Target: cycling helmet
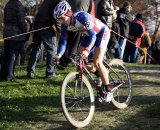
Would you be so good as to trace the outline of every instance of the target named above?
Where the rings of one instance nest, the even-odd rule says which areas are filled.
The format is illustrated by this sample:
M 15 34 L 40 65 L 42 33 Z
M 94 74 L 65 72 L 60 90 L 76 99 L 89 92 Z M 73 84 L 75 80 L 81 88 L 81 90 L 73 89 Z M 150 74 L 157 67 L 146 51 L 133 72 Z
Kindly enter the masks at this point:
M 64 1 L 60 1 L 62 2 L 59 2 L 57 6 L 55 7 L 54 12 L 54 18 L 57 19 L 63 16 L 67 13 L 68 10 L 71 10 L 71 7 L 68 2 Z

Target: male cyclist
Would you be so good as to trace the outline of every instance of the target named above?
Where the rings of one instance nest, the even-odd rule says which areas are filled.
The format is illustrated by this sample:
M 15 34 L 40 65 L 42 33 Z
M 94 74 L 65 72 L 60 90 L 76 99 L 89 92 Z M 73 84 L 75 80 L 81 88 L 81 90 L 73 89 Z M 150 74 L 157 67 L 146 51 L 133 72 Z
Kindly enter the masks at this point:
M 67 30 L 72 31 L 78 31 L 82 32 L 85 36 L 83 40 L 81 41 L 80 46 L 78 50 L 78 52 L 81 52 L 81 56 L 82 58 L 86 58 L 89 54 L 92 49 L 94 48 L 93 60 L 94 64 L 94 65 L 98 71 L 98 73 L 102 80 L 103 85 L 106 89 L 107 93 L 107 96 L 106 101 L 108 102 L 112 100 L 113 96 L 113 94 L 111 92 L 112 87 L 109 85 L 108 72 L 108 71 L 103 64 L 103 58 L 106 51 L 106 50 L 110 36 L 110 31 L 108 27 L 99 20 L 94 17 L 86 12 L 82 11 L 77 12 L 73 14 L 73 13 L 69 4 L 65 1 L 62 1 L 58 3 L 54 10 L 54 17 L 58 22 L 62 24 L 61 31 L 61 36 L 58 50 L 56 59 L 57 58 L 61 58 L 65 51 L 67 42 L 66 43 L 67 34 Z

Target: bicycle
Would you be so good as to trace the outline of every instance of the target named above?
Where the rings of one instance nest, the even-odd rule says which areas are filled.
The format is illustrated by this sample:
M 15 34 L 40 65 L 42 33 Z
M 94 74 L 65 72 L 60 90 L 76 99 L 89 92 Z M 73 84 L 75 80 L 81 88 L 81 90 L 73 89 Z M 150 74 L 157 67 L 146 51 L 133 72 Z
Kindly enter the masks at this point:
M 105 99 L 106 95 L 105 90 L 99 86 L 97 81 L 94 77 L 87 69 L 85 65 L 86 65 L 84 60 L 80 58 L 80 56 L 76 55 L 72 61 L 77 67 L 77 71 L 73 72 L 69 72 L 65 78 L 64 79 L 61 88 L 61 103 L 63 111 L 64 114 L 67 120 L 75 127 L 80 128 L 84 127 L 89 124 L 93 117 L 95 109 L 95 101 L 94 92 L 92 86 L 96 87 L 97 96 L 100 102 L 104 104 L 105 103 L 106 103 Z M 107 63 L 106 61 L 103 61 L 105 66 L 107 67 L 109 71 L 108 72 L 110 84 L 115 85 L 116 85 L 115 90 L 113 90 L 113 96 L 114 94 L 112 101 L 113 105 L 120 109 L 122 109 L 126 108 L 129 104 L 131 100 L 132 96 L 132 86 L 130 73 L 122 61 L 118 59 L 113 59 Z

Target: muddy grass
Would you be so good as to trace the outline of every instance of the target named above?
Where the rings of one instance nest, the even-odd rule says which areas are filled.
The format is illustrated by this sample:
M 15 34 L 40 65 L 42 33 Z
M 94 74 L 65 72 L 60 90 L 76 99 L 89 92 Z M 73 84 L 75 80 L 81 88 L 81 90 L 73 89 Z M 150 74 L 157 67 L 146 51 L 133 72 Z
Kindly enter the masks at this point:
M 44 80 L 42 76 L 39 76 L 46 70 L 41 71 L 41 65 L 40 67 L 39 74 L 36 74 L 38 78 L 30 81 L 24 77 L 25 73 L 20 71 L 23 70 L 23 71 L 27 68 L 20 68 L 18 74 L 22 76 L 18 77 L 23 79 L 19 79 L 12 83 L 1 83 L 0 88 L 1 95 L 0 98 L 0 102 L 1 106 L 0 111 L 0 129 L 9 129 L 22 130 L 20 129 L 35 130 L 39 129 L 42 130 L 76 130 L 66 120 L 63 114 L 61 109 L 59 93 L 60 89 L 60 84 L 67 72 L 60 71 L 61 77 L 56 80 Z M 128 67 L 131 73 L 133 84 L 133 97 L 131 103 L 128 108 L 121 110 L 116 108 L 111 104 L 107 104 L 103 105 L 99 103 L 96 98 L 96 109 L 93 120 L 91 122 L 88 126 L 81 130 L 160 130 L 160 66 L 143 65 L 139 65 L 127 64 Z
M 130 71 L 132 76 L 133 86 L 133 96 L 132 101 L 130 105 L 127 109 L 122 110 L 118 110 L 113 107 L 112 104 L 106 105 L 101 107 L 100 106 L 101 110 L 96 110 L 95 114 L 94 119 L 90 125 L 86 128 L 84 129 L 105 130 L 115 129 L 118 130 L 159 130 L 160 128 L 160 77 L 160 66 L 132 66 L 128 67 Z
M 83 130 L 159 130 L 160 128 L 160 78 L 159 80 L 160 74 L 160 66 L 130 66 L 128 67 L 130 71 L 132 76 L 133 86 L 133 98 L 131 103 L 129 107 L 123 110 L 116 109 L 112 104 L 101 105 L 97 100 L 96 102 L 96 109 L 94 117 L 92 121 L 87 127 L 83 128 Z M 56 121 L 57 127 L 53 129 L 62 130 L 70 130 L 74 129 L 67 123 L 69 122 L 65 122 L 64 117 L 60 118 Z M 58 125 L 59 122 L 62 125 Z

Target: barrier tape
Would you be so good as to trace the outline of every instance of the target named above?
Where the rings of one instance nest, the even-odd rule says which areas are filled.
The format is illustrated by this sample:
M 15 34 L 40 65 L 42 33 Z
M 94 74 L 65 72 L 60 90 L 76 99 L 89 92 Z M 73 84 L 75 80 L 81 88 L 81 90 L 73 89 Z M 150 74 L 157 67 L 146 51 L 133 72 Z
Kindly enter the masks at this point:
M 1 37 L 0 42 L 4 42 L 2 41 L 6 40 L 16 37 L 28 34 L 32 33 L 46 29 L 50 28 L 51 26 L 47 27 L 46 27 L 35 30 L 29 31 L 25 33 L 19 34 L 12 36 L 4 38 L 2 38 Z M 118 33 L 117 33 L 114 31 L 110 29 L 110 31 L 111 31 L 117 35 L 125 39 L 127 39 L 128 43 L 129 41 L 130 43 L 135 45 L 136 44 L 125 37 L 121 35 Z M 158 64 L 152 57 L 151 55 L 147 53 L 148 56 L 157 64 Z M 138 47 L 136 48 L 143 49 L 139 47 Z
M 51 27 L 43 27 L 45 28 L 41 28 L 36 30 L 28 31 L 29 32 L 19 34 L 12 36 L 0 39 L 0 41 L 8 40 L 9 39 L 20 36 L 28 34 L 42 30 L 50 28 Z

